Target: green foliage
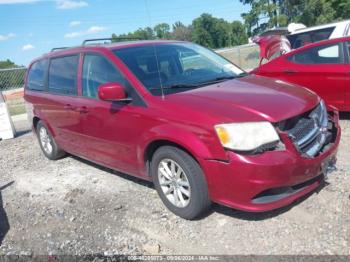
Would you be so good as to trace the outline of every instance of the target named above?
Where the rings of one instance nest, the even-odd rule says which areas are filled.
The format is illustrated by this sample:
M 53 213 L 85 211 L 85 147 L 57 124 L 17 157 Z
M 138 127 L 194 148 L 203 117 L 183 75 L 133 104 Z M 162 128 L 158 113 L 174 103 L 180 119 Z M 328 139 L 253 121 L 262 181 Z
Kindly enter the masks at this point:
M 192 25 L 188 26 L 186 26 L 179 21 L 177 22 L 175 22 L 172 27 L 173 29 L 170 35 L 170 38 L 173 39 L 183 41 L 192 41 L 192 37 L 193 29 Z
M 171 39 L 185 41 L 193 41 L 207 47 L 214 48 L 218 48 L 243 44 L 247 43 L 248 39 L 244 25 L 240 21 L 235 21 L 231 23 L 222 19 L 216 18 L 209 14 L 202 14 L 201 16 L 193 20 L 192 24 L 188 26 L 185 25 L 179 21 L 175 22 L 172 26 L 172 30 L 170 30 L 170 25 L 166 23 L 157 24 L 153 29 L 149 27 L 139 29 L 135 31 L 120 35 L 112 34 L 113 41 L 118 41 L 117 37 L 124 37 L 146 39 Z
M 168 39 L 170 35 L 170 28 L 169 24 L 165 23 L 160 23 L 154 27 L 154 31 L 156 35 L 157 38 L 162 39 Z
M 251 5 L 251 10 L 247 13 L 242 14 L 249 36 L 258 34 L 269 28 L 280 26 L 285 26 L 292 22 L 304 23 L 307 26 L 317 25 L 331 22 L 337 20 L 349 19 L 350 15 L 350 0 L 240 0 L 243 4 L 247 4 Z
M 212 48 L 220 48 L 228 46 L 232 46 L 247 43 L 247 35 L 244 26 L 241 22 L 237 21 L 230 23 L 223 19 L 219 19 L 214 17 L 209 14 L 202 14 L 200 17 L 193 20 L 192 24 L 193 28 L 193 41 L 202 45 Z
M 0 61 L 0 69 L 14 68 L 19 66 L 17 65 L 13 62 L 11 60 L 7 59 L 8 60 Z

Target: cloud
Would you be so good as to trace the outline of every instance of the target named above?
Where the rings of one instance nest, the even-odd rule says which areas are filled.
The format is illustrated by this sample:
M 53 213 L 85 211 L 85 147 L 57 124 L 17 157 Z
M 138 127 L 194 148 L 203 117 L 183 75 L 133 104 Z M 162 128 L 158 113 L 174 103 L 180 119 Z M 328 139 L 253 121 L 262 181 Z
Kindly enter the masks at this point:
M 36 48 L 31 44 L 27 44 L 23 46 L 22 45 L 22 50 L 25 51 L 30 50 Z
M 37 2 L 40 0 L 0 0 L 0 5 L 3 4 L 21 4 L 32 3 Z
M 63 0 L 57 0 L 56 3 L 57 10 L 58 9 L 75 9 L 84 7 L 88 6 L 88 3 L 84 1 Z
M 0 41 L 6 41 L 16 36 L 14 33 L 9 33 L 6 35 L 1 35 L 0 33 Z
M 64 37 L 67 38 L 74 38 L 87 35 L 96 34 L 105 31 L 106 29 L 105 27 L 97 26 L 93 26 L 88 29 L 84 31 L 73 32 L 65 34 Z
M 73 27 L 77 26 L 81 24 L 81 21 L 72 21 L 69 23 L 69 27 Z
M 87 30 L 88 35 L 89 34 L 93 34 L 105 31 L 106 29 L 105 27 L 97 26 L 93 26 L 91 27 Z

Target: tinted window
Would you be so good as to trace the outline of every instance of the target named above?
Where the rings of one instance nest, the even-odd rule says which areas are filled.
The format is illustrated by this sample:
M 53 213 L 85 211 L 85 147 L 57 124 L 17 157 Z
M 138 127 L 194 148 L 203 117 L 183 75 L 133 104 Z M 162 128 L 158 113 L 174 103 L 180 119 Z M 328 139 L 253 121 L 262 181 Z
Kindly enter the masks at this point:
M 340 48 L 340 44 L 333 44 L 331 45 L 326 45 L 320 46 L 313 48 L 308 49 L 298 53 L 290 57 L 289 60 L 290 60 L 296 63 L 303 64 L 335 64 L 342 63 Z
M 348 52 L 348 63 L 350 63 L 350 42 L 347 42 L 346 44 Z
M 55 93 L 73 95 L 77 95 L 77 75 L 79 56 L 75 54 L 74 56 L 70 56 L 55 58 L 51 59 L 50 63 L 49 74 L 49 91 Z
M 121 74 L 107 59 L 102 56 L 93 54 L 87 54 L 84 56 L 83 71 L 83 96 L 88 97 L 95 98 L 97 97 L 98 87 L 102 84 L 114 82 L 122 83 L 126 87 L 126 82 L 124 78 Z
M 330 28 L 326 28 L 298 34 L 288 35 L 287 37 L 291 44 L 291 47 L 294 49 L 298 48 L 307 44 L 324 40 L 329 39 L 330 35 L 331 35 L 335 28 L 336 27 L 328 27 Z
M 45 84 L 45 75 L 47 67 L 48 61 L 46 60 L 42 60 L 37 62 L 36 62 L 32 65 L 28 74 L 28 83 L 27 85 L 28 89 L 35 90 L 39 90 L 41 91 L 45 89 L 44 82 Z

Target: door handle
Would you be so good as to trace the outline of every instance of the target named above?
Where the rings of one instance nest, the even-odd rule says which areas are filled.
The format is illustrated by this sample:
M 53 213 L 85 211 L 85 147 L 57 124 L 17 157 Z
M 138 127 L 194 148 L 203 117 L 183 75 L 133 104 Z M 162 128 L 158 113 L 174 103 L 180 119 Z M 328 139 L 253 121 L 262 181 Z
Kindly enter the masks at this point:
M 288 74 L 294 74 L 298 72 L 295 70 L 289 69 L 287 69 L 283 71 L 283 73 Z
M 89 111 L 87 107 L 85 106 L 81 106 L 83 107 L 80 107 L 76 110 L 79 112 L 83 114 L 90 112 Z
M 65 106 L 64 104 L 64 109 L 67 110 L 74 110 L 75 108 L 70 104 L 66 104 Z

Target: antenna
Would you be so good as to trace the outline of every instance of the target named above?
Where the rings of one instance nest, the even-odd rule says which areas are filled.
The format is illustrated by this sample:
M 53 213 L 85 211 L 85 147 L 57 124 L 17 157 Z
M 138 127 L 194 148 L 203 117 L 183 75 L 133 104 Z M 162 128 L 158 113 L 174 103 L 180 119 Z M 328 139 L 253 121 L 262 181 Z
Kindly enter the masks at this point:
M 160 70 L 159 66 L 158 57 L 154 43 L 152 45 L 154 53 L 156 59 L 156 63 L 158 75 L 161 91 L 162 99 L 164 100 L 165 96 L 164 98 L 163 84 L 162 83 Z M 149 23 L 149 25 L 152 29 L 152 25 L 151 18 L 148 6 L 148 2 L 149 1 L 145 0 L 145 6 L 148 17 Z

